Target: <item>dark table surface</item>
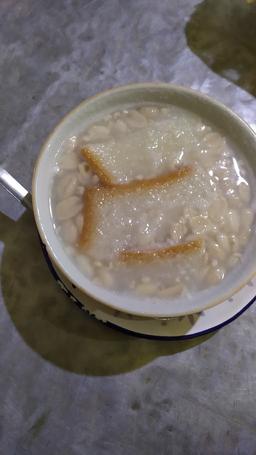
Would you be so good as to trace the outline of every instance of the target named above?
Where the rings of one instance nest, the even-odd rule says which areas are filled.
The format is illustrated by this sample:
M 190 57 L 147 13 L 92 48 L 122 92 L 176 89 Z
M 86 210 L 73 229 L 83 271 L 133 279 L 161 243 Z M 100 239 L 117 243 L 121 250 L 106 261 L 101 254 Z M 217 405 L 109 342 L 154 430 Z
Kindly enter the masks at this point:
M 233 323 L 213 335 L 189 341 L 171 342 L 140 339 L 117 332 L 91 319 L 77 308 L 65 297 L 52 278 L 42 256 L 31 214 L 25 212 L 15 200 L 0 188 L 0 245 L 1 257 L 0 351 L 0 452 L 6 455 L 48 454 L 77 455 L 183 454 L 256 455 L 256 321 L 255 305 Z M 172 82 L 200 90 L 224 102 L 256 129 L 256 5 L 248 5 L 242 0 L 158 0 L 43 0 L 1 0 L 0 5 L 0 63 L 1 67 L 0 112 L 1 164 L 30 189 L 33 166 L 41 144 L 46 136 L 65 113 L 86 97 L 109 87 L 135 81 L 157 81 Z

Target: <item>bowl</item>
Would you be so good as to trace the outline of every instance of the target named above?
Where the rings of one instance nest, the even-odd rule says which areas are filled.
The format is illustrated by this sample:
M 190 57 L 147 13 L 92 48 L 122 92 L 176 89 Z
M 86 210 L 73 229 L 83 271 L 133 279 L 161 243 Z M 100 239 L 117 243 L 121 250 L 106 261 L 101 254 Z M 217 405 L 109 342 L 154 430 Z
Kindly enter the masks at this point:
M 140 105 L 145 103 L 175 105 L 191 110 L 221 129 L 224 134 L 234 142 L 247 161 L 255 177 L 256 171 L 256 135 L 244 121 L 224 105 L 198 92 L 174 85 L 161 83 L 141 83 L 115 88 L 99 94 L 83 102 L 64 117 L 49 136 L 41 149 L 34 171 L 32 187 L 33 205 L 34 214 L 38 230 L 42 241 L 52 262 L 60 269 L 73 286 L 104 304 L 121 311 L 139 316 L 157 318 L 178 316 L 197 313 L 220 303 L 229 298 L 248 282 L 256 273 L 256 236 L 254 231 L 242 257 L 241 264 L 227 275 L 221 283 L 215 286 L 197 293 L 191 297 L 180 297 L 172 300 L 153 298 L 141 298 L 117 293 L 100 287 L 82 273 L 67 254 L 53 227 L 49 200 L 57 155 L 63 142 L 74 135 L 78 135 L 90 125 L 111 112 Z

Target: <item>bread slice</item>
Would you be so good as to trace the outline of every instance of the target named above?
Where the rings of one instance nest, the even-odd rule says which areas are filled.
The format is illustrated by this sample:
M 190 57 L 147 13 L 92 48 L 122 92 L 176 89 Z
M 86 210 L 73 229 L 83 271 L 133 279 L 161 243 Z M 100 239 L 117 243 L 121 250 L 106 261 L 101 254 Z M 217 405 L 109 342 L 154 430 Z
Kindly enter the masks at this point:
M 187 214 L 188 210 L 194 215 L 195 211 L 200 215 L 201 210 L 206 211 L 210 205 L 216 198 L 216 194 L 213 190 L 210 181 L 208 182 L 199 170 L 194 170 L 190 167 L 183 167 L 164 176 L 120 185 L 92 188 L 86 190 L 84 198 L 84 222 L 79 243 L 80 248 L 92 257 L 101 261 L 108 261 L 119 257 L 124 251 L 139 252 L 148 252 L 152 256 L 152 251 L 168 248 L 184 241 L 184 235 L 194 234 Z M 187 232 L 178 239 L 173 234 L 174 226 L 178 226 Z M 195 221 L 200 217 L 196 216 Z
M 178 243 L 172 236 L 173 226 L 180 222 L 185 223 L 184 216 L 184 210 L 188 207 L 192 208 L 198 204 L 210 204 L 212 197 L 215 197 L 210 184 L 207 189 L 204 180 L 199 172 L 193 173 L 192 167 L 182 167 L 164 176 L 120 185 L 105 187 L 90 188 L 85 192 L 84 201 L 84 223 L 79 244 L 81 249 L 95 259 L 107 261 L 118 257 L 126 251 L 148 251 L 151 256 L 153 251 L 174 246 Z M 209 201 L 204 197 L 207 190 Z M 187 250 L 192 251 L 194 243 Z
M 103 229 L 102 223 L 105 225 L 111 224 L 111 215 L 118 210 L 120 217 L 127 215 L 136 210 L 136 204 L 144 203 L 155 198 L 158 192 L 165 193 L 172 185 L 181 181 L 192 174 L 192 168 L 188 166 L 184 166 L 159 177 L 137 181 L 133 181 L 126 184 L 102 186 L 89 188 L 85 191 L 84 200 L 84 223 L 80 238 L 80 245 L 84 250 L 97 238 L 97 230 Z M 142 215 L 142 211 L 135 216 L 131 214 L 135 224 Z M 105 210 L 107 218 L 101 219 Z M 118 222 L 116 226 L 121 224 L 119 222 L 121 218 L 118 218 Z M 129 213 L 125 213 L 127 207 Z M 129 226 L 129 220 L 127 222 Z

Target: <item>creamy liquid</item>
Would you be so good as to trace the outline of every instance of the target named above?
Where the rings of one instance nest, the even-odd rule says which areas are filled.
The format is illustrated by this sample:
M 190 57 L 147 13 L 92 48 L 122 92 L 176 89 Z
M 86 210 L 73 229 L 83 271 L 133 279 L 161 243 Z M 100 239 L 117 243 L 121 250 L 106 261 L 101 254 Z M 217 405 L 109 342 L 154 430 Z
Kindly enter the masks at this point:
M 145 106 L 139 108 L 114 113 L 91 127 L 79 137 L 68 140 L 58 155 L 57 172 L 53 180 L 51 203 L 55 227 L 68 253 L 83 273 L 100 285 L 121 292 L 129 292 L 141 295 L 168 298 L 191 294 L 214 285 L 223 280 L 230 270 L 239 264 L 242 254 L 251 234 L 255 207 L 249 181 L 247 165 L 230 144 L 214 126 L 207 124 L 194 113 L 177 107 Z M 166 188 L 160 186 L 140 193 L 136 192 L 96 202 L 93 217 L 93 240 L 86 248 L 78 242 L 83 230 L 84 216 L 91 216 L 86 210 L 84 194 L 90 187 L 101 187 L 101 176 L 96 175 L 80 152 L 85 147 L 92 152 L 115 185 L 164 175 L 180 166 L 191 166 L 191 176 Z M 202 248 L 190 254 L 156 259 L 147 263 L 123 263 L 118 256 L 125 250 L 152 250 L 188 242 L 198 238 L 202 239 Z

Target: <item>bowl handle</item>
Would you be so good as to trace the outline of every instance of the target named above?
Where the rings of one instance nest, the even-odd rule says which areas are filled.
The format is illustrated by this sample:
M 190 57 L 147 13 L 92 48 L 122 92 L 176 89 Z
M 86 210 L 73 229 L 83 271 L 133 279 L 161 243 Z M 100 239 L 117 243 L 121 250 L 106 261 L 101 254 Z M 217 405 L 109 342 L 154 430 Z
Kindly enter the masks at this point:
M 0 166 L 0 184 L 10 193 L 17 199 L 26 207 L 30 209 L 32 209 L 32 198 L 31 193 L 30 193 L 15 179 L 4 169 Z

